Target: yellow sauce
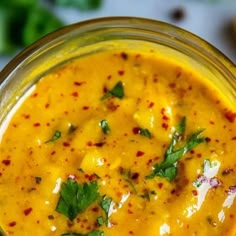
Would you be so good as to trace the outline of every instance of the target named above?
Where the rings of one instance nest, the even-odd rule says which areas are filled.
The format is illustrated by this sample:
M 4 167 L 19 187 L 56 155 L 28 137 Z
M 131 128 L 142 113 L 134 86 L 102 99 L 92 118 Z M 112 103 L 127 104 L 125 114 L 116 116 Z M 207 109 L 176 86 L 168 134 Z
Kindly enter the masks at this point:
M 204 235 L 234 236 L 236 232 L 236 158 L 235 154 L 236 136 L 236 111 L 225 102 L 213 87 L 208 84 L 194 71 L 159 57 L 154 53 L 141 53 L 112 51 L 99 53 L 74 60 L 45 76 L 38 82 L 32 92 L 15 113 L 3 135 L 0 146 L 0 226 L 7 235 L 58 235 L 72 233 L 67 235 L 90 235 L 97 230 L 107 236 L 128 235 L 146 236 L 169 235 Z M 186 129 L 175 150 L 181 147 L 191 135 L 202 129 L 201 137 L 206 140 L 184 154 L 175 164 L 177 171 L 176 177 L 171 181 L 158 175 L 151 178 L 147 178 L 153 171 L 155 164 L 161 163 L 175 132 L 183 117 L 186 117 Z M 66 184 L 68 179 L 81 185 L 93 181 L 98 184 L 98 198 L 72 220 L 56 210 L 62 189 L 62 183 Z M 107 222 L 97 223 L 99 217 L 106 220 L 106 213 L 100 205 L 102 196 L 111 199 Z M 109 96 L 119 81 L 123 87 L 124 97 Z M 109 129 L 103 129 L 101 121 L 106 121 Z

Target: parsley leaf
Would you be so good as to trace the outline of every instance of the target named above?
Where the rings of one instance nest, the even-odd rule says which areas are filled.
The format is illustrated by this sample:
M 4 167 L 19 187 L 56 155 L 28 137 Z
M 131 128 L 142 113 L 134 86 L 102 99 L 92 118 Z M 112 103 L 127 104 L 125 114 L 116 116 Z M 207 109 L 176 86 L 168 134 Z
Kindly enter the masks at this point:
M 6 236 L 6 234 L 1 227 L 0 225 L 0 236 Z
M 109 210 L 112 202 L 112 198 L 108 198 L 105 196 L 103 196 L 103 198 L 100 204 L 101 207 L 104 211 L 106 216 L 105 219 L 105 223 L 107 227 L 108 225 Z
M 60 236 L 104 236 L 104 232 L 99 230 L 92 230 L 94 231 L 90 231 L 90 232 L 85 234 L 71 233 L 65 233 Z
M 45 142 L 46 143 L 52 142 L 55 141 L 61 137 L 61 132 L 57 130 L 56 130 L 54 134 L 50 139 Z
M 101 127 L 104 134 L 108 134 L 111 130 L 108 124 L 107 120 L 101 120 L 99 124 Z
M 144 136 L 150 139 L 151 139 L 152 136 L 151 135 L 150 131 L 147 129 L 139 128 L 139 129 L 138 133 L 142 136 Z
M 79 213 L 84 211 L 96 200 L 99 195 L 98 190 L 98 186 L 97 181 L 93 181 L 89 183 L 85 183 L 82 185 L 78 184 L 77 182 L 70 179 L 68 179 L 66 183 L 63 183 L 61 189 L 60 196 L 56 209 L 56 211 L 66 216 L 72 221 L 76 218 Z
M 123 85 L 121 81 L 119 81 L 114 87 L 101 97 L 101 100 L 104 100 L 108 98 L 113 96 L 118 98 L 121 99 L 124 97 L 124 90 Z
M 160 163 L 155 164 L 153 167 L 153 171 L 150 175 L 146 176 L 146 179 L 150 179 L 156 177 L 154 176 L 159 176 L 165 178 L 170 182 L 176 177 L 177 173 L 177 163 L 179 159 L 189 151 L 191 150 L 201 143 L 205 141 L 205 137 L 199 137 L 199 136 L 203 131 L 204 130 L 200 130 L 195 133 L 186 141 L 185 145 L 175 150 L 175 147 L 181 140 L 185 131 L 186 125 L 186 119 L 187 118 L 183 117 L 180 123 L 176 128 L 176 131 L 173 133 L 171 141 L 164 155 L 164 160 Z
M 42 180 L 42 178 L 38 176 L 35 177 L 35 182 L 38 184 L 40 184 Z
M 98 226 L 102 226 L 104 223 L 104 218 L 101 216 L 100 215 L 97 219 L 97 222 Z

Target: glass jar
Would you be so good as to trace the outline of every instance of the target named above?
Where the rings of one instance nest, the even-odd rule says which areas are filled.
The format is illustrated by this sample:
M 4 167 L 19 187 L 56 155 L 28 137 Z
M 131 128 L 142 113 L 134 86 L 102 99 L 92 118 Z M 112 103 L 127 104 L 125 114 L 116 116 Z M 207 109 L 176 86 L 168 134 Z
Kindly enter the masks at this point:
M 137 18 L 128 18 L 118 17 L 116 18 L 105 18 L 92 20 L 68 26 L 49 35 L 41 39 L 25 50 L 12 60 L 0 73 L 0 143 L 3 134 L 11 117 L 24 99 L 34 88 L 36 83 L 46 74 L 74 59 L 103 51 L 107 51 L 117 49 L 118 45 L 120 51 L 133 51 L 148 52 L 153 49 L 160 57 L 167 58 L 175 64 L 188 68 L 197 73 L 200 77 L 205 79 L 205 83 L 209 84 L 219 95 L 233 112 L 235 112 L 236 102 L 236 70 L 235 65 L 215 48 L 200 38 L 190 33 L 169 24 L 152 20 Z
M 25 93 L 40 79 L 42 75 L 49 73 L 50 71 L 74 58 L 84 56 L 88 54 L 103 50 L 109 50 L 116 47 L 116 41 L 122 42 L 119 46 L 121 50 L 127 48 L 131 49 L 141 45 L 143 50 L 149 50 L 151 46 L 157 48 L 159 53 L 165 57 L 180 61 L 188 66 L 192 68 L 205 77 L 207 82 L 212 83 L 232 107 L 236 107 L 236 70 L 235 65 L 218 50 L 200 38 L 184 30 L 166 23 L 147 19 L 128 17 L 111 17 L 86 21 L 68 26 L 48 35 L 35 43 L 14 58 L 0 73 L 0 126 L 11 110 Z

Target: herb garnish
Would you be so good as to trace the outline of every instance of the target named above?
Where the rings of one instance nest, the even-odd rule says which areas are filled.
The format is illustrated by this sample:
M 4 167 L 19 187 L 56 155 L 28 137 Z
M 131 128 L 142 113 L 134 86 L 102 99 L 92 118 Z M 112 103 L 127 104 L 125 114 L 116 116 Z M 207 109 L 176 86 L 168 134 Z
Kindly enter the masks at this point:
M 90 232 L 85 234 L 73 233 L 65 233 L 60 236 L 103 236 L 104 234 L 104 232 L 100 230 L 92 230 L 94 231 L 90 231 Z
M 40 184 L 42 180 L 42 178 L 37 176 L 35 178 L 35 182 L 38 184 Z
M 97 219 L 97 222 L 98 226 L 102 226 L 104 224 L 104 220 L 103 216 L 99 216 Z
M 60 196 L 56 209 L 56 211 L 66 216 L 72 221 L 76 218 L 79 213 L 84 211 L 97 199 L 99 195 L 98 190 L 98 186 L 97 181 L 93 181 L 89 183 L 85 183 L 82 185 L 79 184 L 75 181 L 71 179 L 68 179 L 66 183 L 63 183 L 61 189 Z
M 105 197 L 104 195 L 100 204 L 101 208 L 103 209 L 105 213 L 105 217 L 104 221 L 107 227 L 108 225 L 109 210 L 112 202 L 112 198 L 107 198 L 106 194 Z
M 45 142 L 46 143 L 52 142 L 55 141 L 61 137 L 61 132 L 57 130 L 56 130 L 54 134 L 50 139 Z
M 123 85 L 121 81 L 119 81 L 113 88 L 104 94 L 101 98 L 101 100 L 105 100 L 106 99 L 113 96 L 118 98 L 121 99 L 124 97 L 124 90 Z
M 0 225 L 0 236 L 6 236 L 6 234 L 1 227 Z
M 200 130 L 196 132 L 186 141 L 185 145 L 184 145 L 176 150 L 175 151 L 175 146 L 181 141 L 182 141 L 186 126 L 186 119 L 187 118 L 183 117 L 180 123 L 176 128 L 176 131 L 173 133 L 171 141 L 164 155 L 164 160 L 160 163 L 155 164 L 153 167 L 153 171 L 150 175 L 146 176 L 146 179 L 150 179 L 156 177 L 154 176 L 159 176 L 165 178 L 170 182 L 176 177 L 177 173 L 177 163 L 179 159 L 189 151 L 191 150 L 201 143 L 205 141 L 205 137 L 199 137 L 199 136 L 203 131 L 204 130 Z
M 151 135 L 150 131 L 147 129 L 139 128 L 139 129 L 138 133 L 142 136 L 144 136 L 150 139 L 151 139 L 152 136 Z
M 108 124 L 107 120 L 101 120 L 99 124 L 101 127 L 104 134 L 108 134 L 111 130 Z

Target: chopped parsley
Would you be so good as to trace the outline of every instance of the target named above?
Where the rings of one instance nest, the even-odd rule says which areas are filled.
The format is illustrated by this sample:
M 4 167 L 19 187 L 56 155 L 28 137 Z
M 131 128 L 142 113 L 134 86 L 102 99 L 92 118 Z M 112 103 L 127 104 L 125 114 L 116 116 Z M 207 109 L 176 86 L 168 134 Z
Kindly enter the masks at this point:
M 81 185 L 76 182 L 76 181 L 69 179 L 68 179 L 66 183 L 63 183 L 61 189 L 60 196 L 56 209 L 56 211 L 66 216 L 72 221 L 75 219 L 80 212 L 84 212 L 98 197 L 99 195 L 98 190 L 98 186 L 97 181 L 93 181 L 89 183 L 85 183 Z
M 0 225 L 0 236 L 6 236 L 6 234 L 1 227 Z
M 60 138 L 61 136 L 61 132 L 57 130 L 56 130 L 54 134 L 50 139 L 45 142 L 46 143 L 53 142 Z
M 100 230 L 94 230 L 92 231 L 91 231 L 85 234 L 75 233 L 65 233 L 60 236 L 104 236 L 104 232 Z
M 204 130 L 200 130 L 196 132 L 186 140 L 185 144 L 182 147 L 175 149 L 176 145 L 180 143 L 182 141 L 183 137 L 186 127 L 186 119 L 187 118 L 183 117 L 180 123 L 176 128 L 176 131 L 173 133 L 171 141 L 164 155 L 164 160 L 160 163 L 155 164 L 153 167 L 153 171 L 150 175 L 146 176 L 146 179 L 150 179 L 156 177 L 154 176 L 159 176 L 165 178 L 170 182 L 176 177 L 177 173 L 177 164 L 178 162 L 186 153 L 205 141 L 205 137 L 200 137 L 200 135 L 203 131 Z
M 150 131 L 147 129 L 139 128 L 139 132 L 138 133 L 142 136 L 144 136 L 150 139 L 151 139 L 152 136 L 151 135 Z
M 99 216 L 97 219 L 97 222 L 98 226 L 102 226 L 104 224 L 104 220 L 103 216 Z
M 104 210 L 105 214 L 105 218 L 104 223 L 105 221 L 106 226 L 108 226 L 108 224 L 109 210 L 112 202 L 112 198 L 107 198 L 107 196 L 103 196 L 102 200 L 100 204 L 101 208 Z
M 111 130 L 108 124 L 107 120 L 101 120 L 99 124 L 101 127 L 104 134 L 108 134 Z
M 42 178 L 37 176 L 35 178 L 35 182 L 38 184 L 40 184 L 42 180 Z
M 124 97 L 124 89 L 123 85 L 121 81 L 119 81 L 113 88 L 104 94 L 101 98 L 101 100 L 104 100 L 108 98 L 113 96 L 118 98 L 121 99 Z

